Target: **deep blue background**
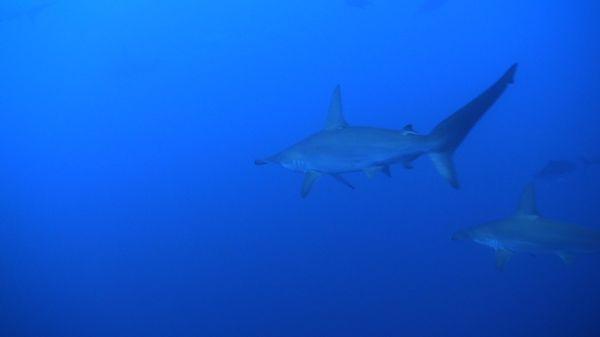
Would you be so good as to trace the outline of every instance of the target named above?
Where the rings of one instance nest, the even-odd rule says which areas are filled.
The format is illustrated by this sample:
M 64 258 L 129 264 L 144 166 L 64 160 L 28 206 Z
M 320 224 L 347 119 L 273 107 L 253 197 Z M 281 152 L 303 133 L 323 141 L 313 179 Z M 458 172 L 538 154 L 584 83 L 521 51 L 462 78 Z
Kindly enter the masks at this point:
M 600 336 L 600 256 L 581 256 L 569 267 L 553 256 L 516 256 L 502 273 L 495 270 L 492 251 L 480 246 L 450 241 L 452 231 L 511 214 L 524 184 L 549 159 L 576 159 L 582 155 L 600 155 L 600 62 L 600 4 L 596 1 L 505 0 L 501 1 L 449 0 L 435 11 L 420 11 L 421 1 L 374 0 L 366 9 L 346 6 L 343 0 L 83 1 L 60 1 L 30 19 L 26 14 L 0 22 L 0 336 L 15 337 L 161 336 L 259 336 Z M 352 191 L 330 179 L 320 181 L 307 201 L 299 197 L 301 176 L 274 166 L 255 168 L 253 159 L 274 153 L 321 127 L 332 88 L 340 82 L 349 123 L 399 128 L 410 122 L 423 133 L 496 80 L 511 63 L 521 63 L 516 81 L 471 134 L 455 156 L 463 189 L 453 191 L 424 157 L 411 172 L 395 166 L 393 179 L 349 175 L 357 189 Z M 600 170 L 596 167 L 539 186 L 539 207 L 546 216 L 599 228 Z M 1 0 L 0 13 L 21 13 L 40 1 Z

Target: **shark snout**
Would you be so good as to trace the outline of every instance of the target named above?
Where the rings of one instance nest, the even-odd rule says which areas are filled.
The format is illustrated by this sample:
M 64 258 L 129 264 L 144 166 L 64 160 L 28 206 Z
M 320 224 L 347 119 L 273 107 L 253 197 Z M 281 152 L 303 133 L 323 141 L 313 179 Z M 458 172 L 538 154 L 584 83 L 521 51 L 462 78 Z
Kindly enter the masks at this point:
M 254 162 L 255 165 L 260 166 L 269 164 L 278 163 L 279 161 L 279 155 L 275 155 L 260 159 L 256 159 Z

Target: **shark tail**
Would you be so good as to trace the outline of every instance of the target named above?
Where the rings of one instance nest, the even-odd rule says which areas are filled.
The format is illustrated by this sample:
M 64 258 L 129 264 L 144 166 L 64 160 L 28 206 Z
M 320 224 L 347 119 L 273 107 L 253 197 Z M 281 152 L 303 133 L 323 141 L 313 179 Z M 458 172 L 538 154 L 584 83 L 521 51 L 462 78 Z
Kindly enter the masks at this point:
M 450 116 L 438 124 L 433 130 L 430 135 L 434 140 L 437 145 L 429 154 L 429 155 L 438 171 L 455 189 L 460 187 L 453 161 L 453 154 L 466 137 L 470 131 L 477 123 L 485 113 L 498 99 L 503 93 L 509 84 L 514 83 L 514 76 L 517 70 L 517 64 L 514 64 L 490 87 L 474 99 Z

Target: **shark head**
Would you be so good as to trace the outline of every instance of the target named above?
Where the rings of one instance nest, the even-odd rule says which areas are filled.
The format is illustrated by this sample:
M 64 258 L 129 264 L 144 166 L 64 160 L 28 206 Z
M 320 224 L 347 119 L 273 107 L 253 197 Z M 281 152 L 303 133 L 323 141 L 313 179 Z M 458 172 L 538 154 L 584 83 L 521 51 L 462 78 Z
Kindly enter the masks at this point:
M 483 226 L 477 226 L 479 227 L 468 228 L 459 230 L 455 232 L 452 236 L 452 241 L 472 241 L 483 244 L 493 239 L 493 235 Z
M 308 167 L 307 162 L 302 153 L 290 150 L 285 150 L 275 155 L 262 159 L 255 160 L 255 165 L 278 164 L 285 168 L 290 170 L 295 171 L 305 172 L 309 170 Z
M 472 241 L 476 243 L 496 249 L 501 248 L 501 243 L 496 236 L 492 228 L 500 222 L 493 222 L 491 223 L 471 228 L 463 229 L 456 231 L 452 236 L 452 240 L 457 241 Z

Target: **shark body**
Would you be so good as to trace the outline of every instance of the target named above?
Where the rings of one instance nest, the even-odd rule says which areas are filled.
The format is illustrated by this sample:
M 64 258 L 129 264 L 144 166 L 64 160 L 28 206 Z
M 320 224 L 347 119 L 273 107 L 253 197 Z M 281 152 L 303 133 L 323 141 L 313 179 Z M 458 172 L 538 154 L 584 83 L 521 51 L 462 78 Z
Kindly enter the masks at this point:
M 544 254 L 555 254 L 568 264 L 574 255 L 600 252 L 600 231 L 576 225 L 559 222 L 542 217 L 538 211 L 536 206 L 534 185 L 530 184 L 525 188 L 517 211 L 513 216 L 497 221 L 458 231 L 453 235 L 452 240 L 469 240 L 494 249 L 496 254 L 496 265 L 498 269 L 502 269 L 514 253 Z
M 333 93 L 324 129 L 272 156 L 254 162 L 258 165 L 276 163 L 288 169 L 305 173 L 301 196 L 307 197 L 315 181 L 324 175 L 329 175 L 351 188 L 353 186 L 342 177 L 342 174 L 361 171 L 365 172 L 369 177 L 378 172 L 390 175 L 390 165 L 400 163 L 409 169 L 414 160 L 425 154 L 429 155 L 440 174 L 446 178 L 453 187 L 458 188 L 459 184 L 454 167 L 452 158 L 455 151 L 475 124 L 503 93 L 508 85 L 512 83 L 517 67 L 515 63 L 494 84 L 469 103 L 436 126 L 430 134 L 416 134 L 411 125 L 406 126 L 401 131 L 374 127 L 352 126 L 347 123 L 343 112 L 340 87 L 338 85 Z
M 537 173 L 535 177 L 539 179 L 550 179 L 565 176 L 574 172 L 578 169 L 577 163 L 567 160 L 551 160 Z

